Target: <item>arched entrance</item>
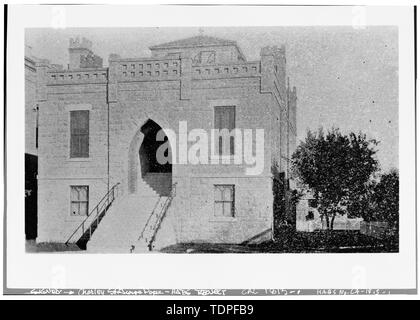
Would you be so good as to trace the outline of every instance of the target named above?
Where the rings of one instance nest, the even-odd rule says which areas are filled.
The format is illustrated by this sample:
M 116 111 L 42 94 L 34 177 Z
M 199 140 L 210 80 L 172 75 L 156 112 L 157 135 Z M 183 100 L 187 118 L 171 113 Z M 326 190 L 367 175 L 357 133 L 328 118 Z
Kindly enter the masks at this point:
M 139 183 L 147 183 L 157 193 L 163 196 L 167 196 L 171 190 L 172 182 L 172 166 L 170 144 L 166 135 L 162 129 L 155 121 L 148 119 L 136 134 L 130 146 L 128 178 L 128 188 L 130 193 L 135 193 L 138 189 Z

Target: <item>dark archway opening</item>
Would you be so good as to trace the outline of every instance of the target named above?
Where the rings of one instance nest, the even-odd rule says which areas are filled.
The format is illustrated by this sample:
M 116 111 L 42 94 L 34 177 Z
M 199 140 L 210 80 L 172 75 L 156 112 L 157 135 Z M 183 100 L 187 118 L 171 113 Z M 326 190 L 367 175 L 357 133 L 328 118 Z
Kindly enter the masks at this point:
M 166 133 L 163 141 L 157 141 L 157 135 L 162 129 L 157 123 L 152 120 L 149 120 L 142 126 L 141 131 L 144 136 L 143 141 L 140 147 L 139 153 L 141 169 L 141 178 L 160 195 L 168 195 L 170 191 L 172 183 L 172 164 L 170 158 L 170 147 Z M 160 147 L 162 147 L 164 158 L 168 160 L 165 164 L 162 159 L 158 159 L 158 151 Z M 165 148 L 164 144 L 169 148 Z

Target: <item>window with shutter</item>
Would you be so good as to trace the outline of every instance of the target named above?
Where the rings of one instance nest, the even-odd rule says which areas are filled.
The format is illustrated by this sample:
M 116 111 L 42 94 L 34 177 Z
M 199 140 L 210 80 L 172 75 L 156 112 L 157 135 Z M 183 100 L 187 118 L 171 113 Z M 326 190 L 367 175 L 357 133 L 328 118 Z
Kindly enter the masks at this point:
M 216 106 L 214 114 L 215 116 L 214 125 L 215 123 L 215 129 L 221 130 L 226 129 L 231 133 L 235 128 L 235 106 Z M 234 155 L 234 147 L 235 143 L 233 134 L 230 134 L 227 138 L 222 135 L 217 136 L 216 146 L 215 147 L 219 155 Z
M 89 158 L 89 110 L 78 110 L 76 111 L 70 111 L 70 132 L 71 136 L 70 141 L 70 158 Z

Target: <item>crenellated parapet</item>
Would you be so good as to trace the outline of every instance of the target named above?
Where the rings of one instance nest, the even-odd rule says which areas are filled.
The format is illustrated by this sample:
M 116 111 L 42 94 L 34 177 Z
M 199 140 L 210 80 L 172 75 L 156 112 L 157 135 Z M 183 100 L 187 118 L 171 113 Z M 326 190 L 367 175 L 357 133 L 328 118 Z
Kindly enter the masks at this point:
M 47 92 L 46 88 L 49 82 L 49 72 L 58 72 L 63 70 L 62 65 L 56 64 L 51 64 L 49 60 L 45 59 L 37 59 L 35 64 L 36 68 L 37 84 L 37 100 L 41 102 L 47 100 Z
M 110 66 L 113 70 L 111 76 L 115 77 L 118 82 L 146 81 L 169 80 L 179 79 L 181 72 L 181 59 L 172 59 L 164 58 L 160 59 L 152 58 L 139 58 L 123 59 L 113 56 L 111 60 L 109 58 Z
M 260 71 L 260 61 L 255 61 L 253 62 L 246 62 L 230 64 L 209 65 L 205 66 L 193 66 L 192 71 L 193 72 L 192 77 L 194 79 L 211 79 L 228 78 L 251 77 L 257 77 L 261 76 Z
M 108 72 L 106 68 L 95 68 L 91 69 L 85 68 L 86 69 L 63 70 L 48 70 L 46 73 L 46 84 L 49 85 L 79 84 L 101 84 L 107 83 L 108 79 Z
M 279 98 L 284 105 L 286 102 L 286 53 L 285 46 L 283 45 L 279 47 L 277 46 L 267 46 L 262 48 L 260 52 L 261 60 L 261 72 L 262 76 L 261 83 L 261 92 L 270 92 L 277 91 L 280 97 Z
M 293 100 L 295 96 L 295 91 L 287 92 L 286 79 L 286 51 L 285 46 L 267 46 L 262 48 L 260 53 L 261 59 L 256 61 L 246 61 L 246 59 L 235 59 L 229 62 L 196 63 L 188 50 L 182 51 L 179 55 L 167 54 L 168 55 L 136 58 L 123 58 L 116 54 L 110 54 L 108 58 L 108 68 L 103 68 L 103 59 L 92 52 L 92 42 L 85 38 L 70 38 L 69 43 L 70 62 L 68 70 L 64 70 L 58 66 L 53 68 L 51 64 L 45 71 L 45 85 L 88 84 L 97 84 L 106 83 L 108 90 L 108 101 L 113 102 L 118 101 L 119 89 L 123 83 L 132 86 L 134 82 L 142 83 L 151 82 L 155 84 L 160 81 L 168 81 L 174 83 L 179 82 L 181 100 L 190 100 L 192 93 L 191 91 L 197 81 L 204 80 L 208 81 L 245 79 L 259 84 L 261 93 L 272 93 L 278 101 L 279 105 L 285 110 L 289 102 L 287 95 Z

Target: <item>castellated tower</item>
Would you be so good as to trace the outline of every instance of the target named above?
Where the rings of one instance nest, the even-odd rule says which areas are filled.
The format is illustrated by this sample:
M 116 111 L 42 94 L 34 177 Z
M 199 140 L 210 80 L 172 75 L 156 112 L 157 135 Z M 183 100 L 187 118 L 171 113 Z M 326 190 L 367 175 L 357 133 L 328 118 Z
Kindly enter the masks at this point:
M 263 75 L 262 80 L 263 89 L 267 89 L 272 86 L 275 78 L 278 82 L 279 86 L 276 89 L 280 91 L 280 95 L 284 97 L 286 94 L 286 53 L 285 44 L 280 47 L 276 46 L 267 46 L 262 48 L 260 53 L 261 57 L 261 66 Z
M 87 39 L 83 37 L 81 40 L 77 37 L 78 38 L 70 38 L 69 45 L 69 69 L 92 68 L 102 68 L 103 64 L 102 58 L 94 54 L 91 49 L 92 47 L 92 42 Z

